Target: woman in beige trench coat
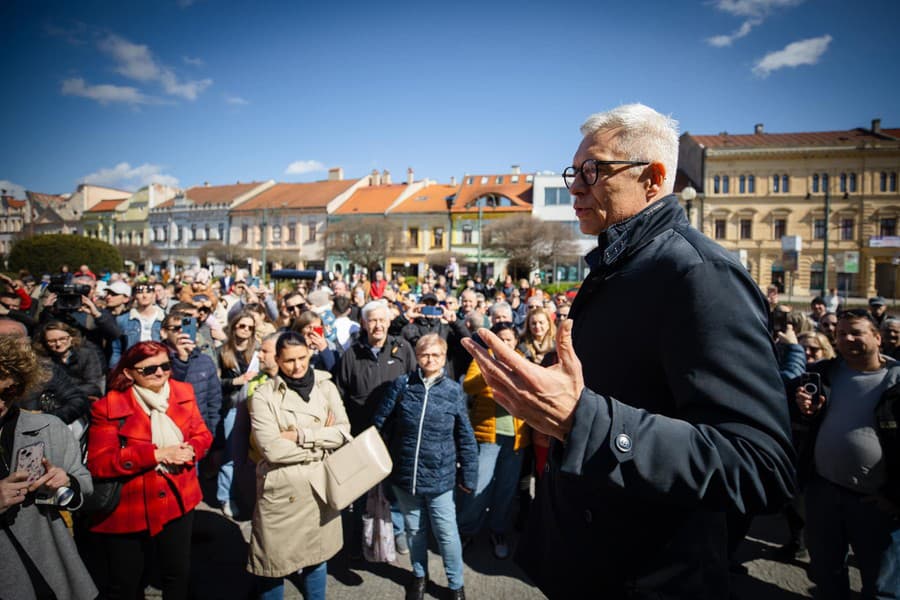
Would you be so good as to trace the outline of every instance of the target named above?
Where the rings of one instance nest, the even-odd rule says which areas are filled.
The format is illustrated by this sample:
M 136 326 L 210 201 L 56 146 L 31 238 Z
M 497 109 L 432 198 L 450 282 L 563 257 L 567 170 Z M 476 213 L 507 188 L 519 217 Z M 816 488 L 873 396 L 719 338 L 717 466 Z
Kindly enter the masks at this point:
M 280 336 L 275 346 L 279 374 L 258 387 L 248 405 L 251 421 L 251 441 L 262 457 L 257 466 L 257 502 L 253 517 L 248 566 L 248 571 L 258 576 L 260 597 L 266 600 L 283 598 L 283 578 L 293 573 L 302 574 L 305 598 L 324 599 L 327 578 L 326 561 L 338 552 L 343 544 L 340 513 L 328 507 L 312 489 L 322 476 L 322 461 L 327 451 L 336 449 L 350 439 L 350 425 L 339 394 L 329 374 L 309 367 L 311 352 L 302 336 L 291 331 Z

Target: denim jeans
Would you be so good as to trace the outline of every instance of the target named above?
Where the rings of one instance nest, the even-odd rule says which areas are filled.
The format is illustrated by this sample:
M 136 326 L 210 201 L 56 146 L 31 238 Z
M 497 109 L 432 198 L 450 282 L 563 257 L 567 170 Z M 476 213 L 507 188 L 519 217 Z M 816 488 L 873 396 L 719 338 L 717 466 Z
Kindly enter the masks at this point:
M 900 599 L 900 521 L 878 508 L 868 497 L 814 476 L 806 488 L 806 540 L 810 558 L 809 578 L 816 584 L 815 599 L 844 600 L 850 597 L 847 562 L 848 546 L 852 547 L 859 567 L 862 584 L 862 599 Z
M 236 508 L 232 500 L 232 487 L 234 466 L 232 444 L 232 433 L 234 426 L 236 417 L 237 409 L 233 406 L 226 414 L 223 420 L 223 429 L 225 441 L 222 461 L 217 478 L 217 490 L 216 497 L 218 502 L 223 505 L 227 502 L 231 504 L 232 512 Z
M 509 528 L 511 506 L 517 490 L 524 449 L 513 451 L 515 439 L 513 436 L 496 435 L 496 443 L 479 443 L 478 468 L 478 485 L 472 494 L 458 493 L 459 515 L 459 528 L 462 535 L 469 536 L 475 535 L 481 530 L 485 517 L 485 511 L 489 509 L 489 527 L 492 532 L 504 534 Z
M 433 529 L 441 554 L 450 589 L 455 590 L 463 587 L 463 571 L 462 548 L 456 520 L 456 513 L 452 489 L 436 495 L 417 494 L 413 495 L 394 485 L 393 491 L 404 514 L 405 524 L 414 577 L 427 577 L 428 558 L 427 554 L 428 532 L 429 522 Z M 422 514 L 427 512 L 427 518 Z
M 325 600 L 326 596 L 327 572 L 327 563 L 323 562 L 316 565 L 308 566 L 298 572 L 302 580 L 302 592 L 305 600 Z M 282 600 L 284 593 L 284 578 L 272 578 L 257 576 L 258 600 Z

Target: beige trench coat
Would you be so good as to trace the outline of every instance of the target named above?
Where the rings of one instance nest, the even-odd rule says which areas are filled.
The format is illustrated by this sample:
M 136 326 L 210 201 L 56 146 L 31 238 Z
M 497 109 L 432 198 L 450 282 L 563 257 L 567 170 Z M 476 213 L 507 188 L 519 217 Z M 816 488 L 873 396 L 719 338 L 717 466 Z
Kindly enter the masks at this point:
M 340 396 L 328 373 L 315 370 L 315 383 L 308 404 L 277 376 L 261 385 L 248 403 L 253 443 L 263 457 L 257 464 L 256 490 L 257 502 L 252 521 L 248 568 L 249 573 L 273 578 L 286 576 L 306 566 L 318 564 L 334 556 L 342 548 L 342 533 L 340 513 L 328 507 L 313 491 L 312 482 L 321 480 L 323 470 L 322 460 L 326 451 L 338 448 L 350 439 L 350 425 Z M 304 442 L 300 445 L 281 437 L 280 432 L 295 429 L 303 431 Z M 324 428 L 329 410 L 335 415 L 334 425 Z

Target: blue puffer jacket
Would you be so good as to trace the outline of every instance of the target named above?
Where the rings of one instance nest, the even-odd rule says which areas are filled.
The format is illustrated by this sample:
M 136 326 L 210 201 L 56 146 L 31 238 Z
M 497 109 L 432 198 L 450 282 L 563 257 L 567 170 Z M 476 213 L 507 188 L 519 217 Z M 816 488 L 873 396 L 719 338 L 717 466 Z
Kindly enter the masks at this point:
M 478 452 L 461 385 L 442 375 L 427 387 L 418 370 L 410 375 L 404 375 L 393 381 L 375 415 L 374 424 L 386 438 L 394 465 L 390 479 L 392 483 L 412 494 L 437 495 L 453 489 L 458 482 L 470 490 L 476 489 Z M 461 465 L 457 476 L 457 461 Z

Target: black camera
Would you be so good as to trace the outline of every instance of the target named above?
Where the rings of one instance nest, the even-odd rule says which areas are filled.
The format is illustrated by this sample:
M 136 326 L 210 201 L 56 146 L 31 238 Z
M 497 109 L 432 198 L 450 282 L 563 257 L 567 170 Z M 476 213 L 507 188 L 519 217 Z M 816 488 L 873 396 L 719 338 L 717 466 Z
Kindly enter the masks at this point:
M 80 309 L 82 305 L 82 296 L 90 295 L 91 289 L 90 285 L 67 283 L 64 275 L 53 275 L 47 289 L 58 296 L 55 305 L 58 310 L 63 311 L 76 311 Z

